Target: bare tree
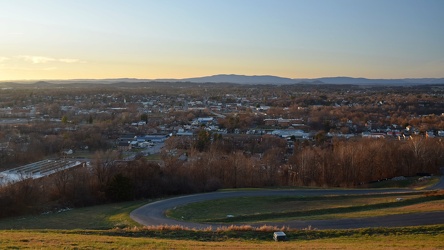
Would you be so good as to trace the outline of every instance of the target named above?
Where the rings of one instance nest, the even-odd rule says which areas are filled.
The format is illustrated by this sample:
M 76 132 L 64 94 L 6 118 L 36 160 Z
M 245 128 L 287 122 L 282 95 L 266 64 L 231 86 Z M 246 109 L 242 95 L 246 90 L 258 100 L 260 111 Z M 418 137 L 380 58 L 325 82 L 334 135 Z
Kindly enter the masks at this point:
M 96 177 L 97 182 L 99 186 L 103 188 L 103 187 L 107 185 L 115 173 L 115 169 L 114 166 L 115 160 L 119 159 L 119 152 L 115 151 L 111 151 L 110 150 L 106 151 L 100 151 L 96 152 L 92 160 L 92 165 L 93 173 Z

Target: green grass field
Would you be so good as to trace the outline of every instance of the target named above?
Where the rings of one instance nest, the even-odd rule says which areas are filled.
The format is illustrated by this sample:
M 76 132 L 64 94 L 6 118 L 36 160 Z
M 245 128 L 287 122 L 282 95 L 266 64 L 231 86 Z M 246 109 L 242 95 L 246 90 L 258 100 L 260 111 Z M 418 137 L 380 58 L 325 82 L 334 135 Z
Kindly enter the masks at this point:
M 24 216 L 4 219 L 0 220 L 0 230 L 17 229 L 99 229 L 109 229 L 117 227 L 128 227 L 139 225 L 130 218 L 129 213 L 133 210 L 149 202 L 147 199 L 143 201 L 139 201 L 119 203 L 73 209 L 65 211 L 49 213 L 47 214 Z
M 420 193 L 371 195 L 361 195 L 305 197 L 292 196 L 264 197 L 246 197 L 223 199 L 189 204 L 185 206 L 175 208 L 167 211 L 167 216 L 177 219 L 200 222 L 259 222 L 293 220 L 305 220 L 345 218 L 367 217 L 406 213 L 440 211 L 444 211 L 444 194 L 439 194 L 432 192 L 424 192 Z M 402 196 L 402 201 L 396 200 Z

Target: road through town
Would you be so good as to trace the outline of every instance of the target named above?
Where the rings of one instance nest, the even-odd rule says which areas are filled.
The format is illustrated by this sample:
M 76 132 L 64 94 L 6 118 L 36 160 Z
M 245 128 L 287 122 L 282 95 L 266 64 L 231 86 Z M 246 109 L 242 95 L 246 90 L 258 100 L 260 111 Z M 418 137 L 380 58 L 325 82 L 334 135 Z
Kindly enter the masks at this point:
M 271 190 L 249 191 L 238 191 L 216 192 L 191 195 L 172 198 L 158 201 L 150 203 L 135 210 L 130 214 L 131 218 L 140 224 L 148 226 L 163 225 L 178 225 L 189 228 L 202 229 L 210 227 L 215 228 L 222 226 L 228 226 L 231 224 L 204 224 L 185 221 L 179 221 L 165 217 L 165 211 L 190 203 L 205 201 L 209 200 L 236 197 L 275 196 L 312 196 L 335 195 L 348 195 L 392 193 L 399 193 L 401 195 L 406 192 L 415 192 L 407 189 L 314 189 L 296 189 L 294 190 Z M 292 228 L 306 228 L 310 226 L 319 229 L 342 229 L 355 228 L 378 227 L 412 226 L 421 225 L 444 224 L 444 211 L 436 212 L 413 214 L 392 215 L 386 216 L 367 218 L 324 220 L 319 220 L 309 221 L 295 220 L 282 222 L 262 223 L 247 223 L 256 226 L 267 225 L 280 226 L 278 227 L 286 226 Z

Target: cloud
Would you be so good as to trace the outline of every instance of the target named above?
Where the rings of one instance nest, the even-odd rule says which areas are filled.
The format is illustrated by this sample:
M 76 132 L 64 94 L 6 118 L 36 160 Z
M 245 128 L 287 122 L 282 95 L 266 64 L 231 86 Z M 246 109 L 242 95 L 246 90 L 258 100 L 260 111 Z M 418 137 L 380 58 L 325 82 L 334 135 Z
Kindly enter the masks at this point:
M 77 63 L 84 62 L 78 59 L 68 58 L 63 58 L 59 59 L 55 58 L 40 56 L 20 55 L 21 56 L 17 56 L 17 58 L 34 64 L 41 64 L 53 62 L 70 63 Z
M 11 60 L 7 57 L 0 57 L 0 63 L 5 62 L 9 60 Z
M 3 70 L 33 71 L 51 71 L 58 70 L 64 64 L 83 63 L 87 62 L 78 59 L 72 58 L 57 58 L 41 56 L 23 55 L 8 57 L 4 57 L 0 56 L 0 69 Z
M 56 59 L 47 57 L 38 56 L 34 56 L 20 55 L 22 56 L 18 56 L 18 58 L 23 60 L 27 62 L 30 62 L 34 64 L 46 63 L 56 61 Z

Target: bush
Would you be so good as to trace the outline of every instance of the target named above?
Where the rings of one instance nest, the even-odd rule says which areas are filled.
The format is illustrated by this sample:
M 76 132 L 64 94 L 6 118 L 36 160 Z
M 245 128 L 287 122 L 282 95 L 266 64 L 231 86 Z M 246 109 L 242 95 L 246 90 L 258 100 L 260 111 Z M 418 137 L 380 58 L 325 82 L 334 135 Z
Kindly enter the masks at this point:
M 115 175 L 107 187 L 106 192 L 107 198 L 114 202 L 127 201 L 133 199 L 134 195 L 133 189 L 133 185 L 131 181 L 128 177 L 126 177 L 119 173 L 119 174 Z

